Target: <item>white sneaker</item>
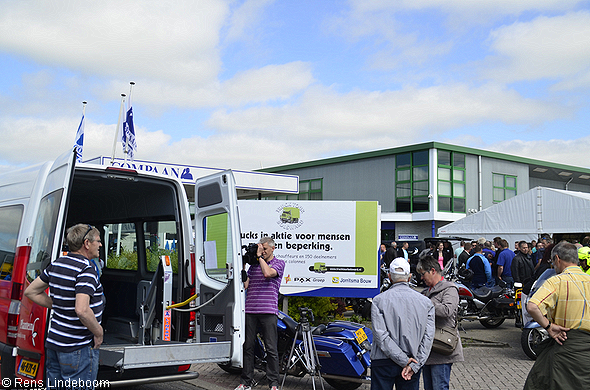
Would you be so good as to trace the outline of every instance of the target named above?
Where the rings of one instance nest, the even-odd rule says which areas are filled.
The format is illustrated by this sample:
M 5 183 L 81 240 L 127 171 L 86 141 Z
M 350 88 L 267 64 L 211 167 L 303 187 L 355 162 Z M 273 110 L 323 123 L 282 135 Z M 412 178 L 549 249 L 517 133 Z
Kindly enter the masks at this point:
M 235 390 L 251 390 L 251 386 L 243 385 L 245 384 L 240 384 L 239 386 L 234 389 Z

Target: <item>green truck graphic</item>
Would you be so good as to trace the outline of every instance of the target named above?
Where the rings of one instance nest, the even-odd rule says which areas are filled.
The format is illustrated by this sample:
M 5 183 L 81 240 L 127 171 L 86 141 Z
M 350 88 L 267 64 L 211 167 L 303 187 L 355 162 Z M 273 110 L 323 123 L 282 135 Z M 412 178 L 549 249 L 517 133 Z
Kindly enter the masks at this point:
M 286 223 L 298 223 L 300 216 L 300 211 L 298 208 L 294 207 L 284 207 L 282 213 L 280 217 L 281 222 Z

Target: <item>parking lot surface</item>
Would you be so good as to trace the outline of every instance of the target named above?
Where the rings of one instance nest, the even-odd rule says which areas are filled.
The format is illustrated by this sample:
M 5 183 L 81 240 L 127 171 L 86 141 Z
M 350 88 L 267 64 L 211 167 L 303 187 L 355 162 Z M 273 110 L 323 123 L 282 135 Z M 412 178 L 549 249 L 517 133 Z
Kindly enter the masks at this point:
M 529 371 L 533 364 L 526 356 L 522 350 L 520 344 L 521 329 L 514 327 L 514 320 L 507 320 L 503 325 L 496 329 L 486 329 L 479 322 L 463 323 L 465 331 L 461 333 L 464 345 L 464 352 L 465 362 L 454 364 L 452 368 L 450 388 L 458 390 L 501 390 L 522 389 Z M 170 384 L 170 389 L 190 389 L 221 390 L 234 389 L 239 383 L 239 375 L 228 374 L 215 364 L 194 365 L 192 369 L 200 374 L 199 378 L 175 384 Z M 284 389 L 289 390 L 313 389 L 313 384 L 310 377 L 307 375 L 301 378 L 287 376 Z M 255 389 L 267 389 L 267 384 L 262 381 Z M 360 390 L 370 390 L 370 384 L 364 384 L 359 387 Z M 256 372 L 256 379 L 261 380 L 264 375 L 260 372 Z M 333 388 L 324 382 L 324 389 L 329 390 Z M 321 385 L 316 380 L 316 389 L 321 389 Z M 150 386 L 141 386 L 142 389 L 149 390 Z

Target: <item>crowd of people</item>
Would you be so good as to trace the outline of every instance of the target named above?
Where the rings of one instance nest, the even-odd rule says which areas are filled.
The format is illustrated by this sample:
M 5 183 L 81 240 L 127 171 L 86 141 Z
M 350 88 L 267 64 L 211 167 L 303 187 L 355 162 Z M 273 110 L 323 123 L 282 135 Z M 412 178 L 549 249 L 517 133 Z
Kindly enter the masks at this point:
M 387 264 L 392 287 L 373 299 L 372 314 L 374 337 L 371 390 L 390 389 L 418 389 L 420 372 L 426 389 L 448 389 L 452 364 L 464 360 L 460 341 L 451 354 L 440 354 L 432 348 L 435 333 L 444 327 L 454 329 L 456 337 L 461 338 L 457 329 L 457 315 L 459 300 L 457 286 L 443 278 L 442 271 L 452 258 L 459 267 L 473 270 L 473 287 L 521 283 L 523 287 L 522 299 L 525 303 L 535 280 L 549 268 L 554 268 L 556 275 L 548 279 L 530 299 L 526 307 L 532 319 L 545 329 L 550 337 L 540 345 L 537 359 L 526 380 L 524 390 L 590 388 L 590 375 L 586 370 L 581 373 L 571 361 L 590 361 L 590 263 L 590 237 L 586 237 L 579 243 L 561 242 L 555 245 L 547 238 L 532 242 L 516 241 L 514 249 L 510 249 L 507 240 L 497 237 L 490 242 L 483 238 L 470 242 L 461 242 L 461 246 L 454 251 L 443 243 L 437 243 L 422 251 L 416 270 L 421 276 L 426 287 L 421 294 L 409 287 L 410 265 L 406 259 L 398 257 Z

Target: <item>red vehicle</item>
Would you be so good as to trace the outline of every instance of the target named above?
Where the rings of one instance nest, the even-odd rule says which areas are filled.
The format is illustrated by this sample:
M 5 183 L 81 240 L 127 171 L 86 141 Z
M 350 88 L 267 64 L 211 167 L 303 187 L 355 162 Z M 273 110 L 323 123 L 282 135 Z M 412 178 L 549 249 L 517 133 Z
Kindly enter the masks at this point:
M 196 205 L 195 224 L 191 226 L 191 216 L 184 188 L 179 180 L 165 176 L 91 164 L 75 164 L 74 153 L 68 153 L 55 161 L 0 175 L 0 371 L 2 378 L 18 378 L 39 384 L 44 378 L 44 342 L 50 311 L 23 298 L 23 291 L 63 249 L 65 228 L 81 222 L 93 225 L 100 231 L 103 244 L 100 258 L 104 263 L 101 278 L 105 293 L 106 303 L 102 325 L 105 331 L 104 342 L 100 349 L 99 378 L 122 384 L 187 379 L 197 374 L 188 371 L 192 363 L 217 362 L 241 366 L 243 335 L 243 285 L 234 280 L 233 269 L 241 269 L 240 236 L 233 174 L 228 171 L 197 180 L 195 190 Z M 215 297 L 215 305 L 209 304 Z

